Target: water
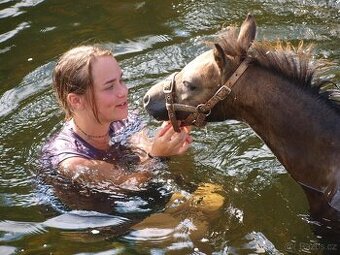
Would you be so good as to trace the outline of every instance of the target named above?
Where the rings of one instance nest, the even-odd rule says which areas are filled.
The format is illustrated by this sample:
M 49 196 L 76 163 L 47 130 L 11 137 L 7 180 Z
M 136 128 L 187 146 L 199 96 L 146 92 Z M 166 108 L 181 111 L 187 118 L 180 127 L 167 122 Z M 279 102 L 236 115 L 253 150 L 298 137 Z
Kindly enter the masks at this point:
M 46 137 L 59 128 L 62 122 L 63 116 L 55 100 L 51 86 L 51 75 L 56 59 L 65 51 L 74 46 L 85 43 L 102 43 L 113 50 L 121 64 L 130 90 L 130 110 L 140 109 L 142 96 L 150 86 L 170 73 L 181 68 L 198 54 L 207 49 L 206 42 L 225 25 L 240 24 L 248 12 L 252 12 L 256 17 L 259 29 L 257 37 L 272 40 L 279 38 L 295 43 L 299 40 L 315 44 L 316 55 L 339 63 L 340 51 L 340 2 L 336 0 L 323 1 L 309 0 L 270 0 L 240 1 L 214 0 L 206 1 L 172 0 L 84 1 L 2 0 L 0 6 L 0 179 L 0 254 L 231 254 L 264 253 L 268 254 L 291 253 L 308 254 L 335 248 L 322 246 L 312 231 L 307 202 L 302 191 L 253 131 L 242 123 L 231 121 L 209 125 L 201 130 L 193 130 L 194 143 L 191 150 L 184 156 L 174 158 L 160 165 L 159 182 L 169 190 L 176 190 L 188 197 L 200 183 L 214 183 L 222 187 L 219 193 L 224 199 L 223 207 L 218 216 L 210 217 L 208 226 L 202 217 L 182 211 L 179 218 L 174 219 L 161 213 L 164 205 L 155 192 L 132 196 L 122 202 L 112 211 L 111 197 L 99 194 L 94 203 L 88 200 L 77 201 L 81 211 L 70 211 L 47 185 L 43 191 L 36 185 L 37 154 Z M 133 219 L 145 217 L 152 212 L 158 229 L 146 229 L 152 224 L 140 225 L 134 229 Z M 197 224 L 196 218 L 201 221 L 200 234 L 195 238 L 186 234 Z M 142 109 L 141 114 L 151 130 L 158 126 L 157 122 L 150 118 Z M 336 68 L 328 73 L 340 84 L 340 69 Z M 111 213 L 102 215 L 97 213 L 109 210 Z M 79 195 L 69 201 L 81 200 Z

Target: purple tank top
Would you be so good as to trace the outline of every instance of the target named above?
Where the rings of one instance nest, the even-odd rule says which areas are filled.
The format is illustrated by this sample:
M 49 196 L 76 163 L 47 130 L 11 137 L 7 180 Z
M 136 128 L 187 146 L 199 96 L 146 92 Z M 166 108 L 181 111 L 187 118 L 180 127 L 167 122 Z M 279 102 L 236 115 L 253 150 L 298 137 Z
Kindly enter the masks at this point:
M 136 121 L 136 118 L 131 118 L 134 120 L 130 120 L 130 115 L 128 120 L 116 121 L 111 123 L 109 133 L 112 144 L 108 150 L 101 150 L 94 147 L 74 132 L 70 121 L 65 122 L 61 130 L 57 134 L 53 135 L 43 147 L 42 150 L 42 157 L 44 164 L 47 164 L 55 169 L 63 161 L 69 158 L 76 157 L 80 157 L 88 159 L 102 160 L 111 163 L 116 163 L 126 155 L 127 148 L 124 143 L 124 139 L 132 133 L 138 131 L 142 126 L 140 122 L 132 124 L 132 121 Z M 133 160 L 137 160 L 135 156 Z

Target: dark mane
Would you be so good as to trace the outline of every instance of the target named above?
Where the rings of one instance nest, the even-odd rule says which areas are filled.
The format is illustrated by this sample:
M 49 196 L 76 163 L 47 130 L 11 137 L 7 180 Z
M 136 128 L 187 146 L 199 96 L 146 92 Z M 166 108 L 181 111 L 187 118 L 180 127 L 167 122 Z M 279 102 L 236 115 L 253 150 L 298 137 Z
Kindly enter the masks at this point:
M 263 41 L 259 42 L 255 41 L 247 52 L 242 48 L 239 45 L 237 41 L 238 33 L 237 29 L 234 27 L 229 27 L 218 36 L 217 42 L 222 48 L 226 55 L 233 57 L 237 62 L 246 58 L 250 59 L 252 63 L 259 65 L 292 81 L 305 89 L 310 91 L 326 101 L 340 113 L 340 91 L 330 79 L 321 79 L 323 73 L 335 65 L 331 63 L 323 60 L 316 60 L 312 58 L 313 49 L 312 45 L 304 46 L 301 41 L 297 47 L 295 47 L 290 43 L 279 41 L 273 44 L 267 41 Z

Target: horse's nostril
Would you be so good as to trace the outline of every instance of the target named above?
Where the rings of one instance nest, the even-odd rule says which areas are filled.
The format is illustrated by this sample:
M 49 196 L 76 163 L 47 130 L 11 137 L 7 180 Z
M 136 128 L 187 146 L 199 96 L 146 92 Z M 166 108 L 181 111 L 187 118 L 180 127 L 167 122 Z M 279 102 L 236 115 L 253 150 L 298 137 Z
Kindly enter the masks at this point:
M 143 100 L 144 106 L 145 107 L 149 104 L 150 100 L 150 96 L 148 95 L 149 94 L 145 95 Z

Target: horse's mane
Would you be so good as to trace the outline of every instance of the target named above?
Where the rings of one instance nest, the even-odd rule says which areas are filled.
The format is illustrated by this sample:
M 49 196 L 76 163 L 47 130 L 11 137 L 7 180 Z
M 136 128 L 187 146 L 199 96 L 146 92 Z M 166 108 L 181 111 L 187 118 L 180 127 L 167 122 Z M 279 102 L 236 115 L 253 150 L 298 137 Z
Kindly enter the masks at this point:
M 340 89 L 329 79 L 321 79 L 323 73 L 334 65 L 333 63 L 323 60 L 317 60 L 313 59 L 313 47 L 311 44 L 306 46 L 301 41 L 296 48 L 290 43 L 285 43 L 281 41 L 277 41 L 276 43 L 271 43 L 268 41 L 254 41 L 248 51 L 242 48 L 237 42 L 238 32 L 235 27 L 229 27 L 218 36 L 217 43 L 221 46 L 227 56 L 231 56 L 237 61 L 247 58 L 253 63 L 255 63 L 290 80 L 321 98 L 325 100 L 340 113 Z

